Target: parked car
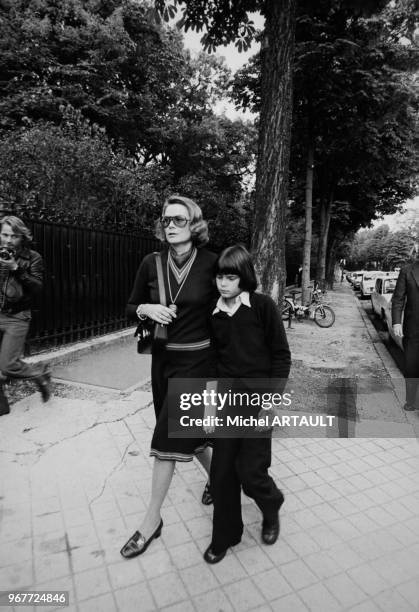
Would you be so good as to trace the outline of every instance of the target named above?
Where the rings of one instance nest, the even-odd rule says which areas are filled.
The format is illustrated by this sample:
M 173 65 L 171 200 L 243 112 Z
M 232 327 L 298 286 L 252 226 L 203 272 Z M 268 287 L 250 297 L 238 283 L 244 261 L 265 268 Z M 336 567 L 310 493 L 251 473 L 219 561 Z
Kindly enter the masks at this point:
M 377 276 L 382 273 L 375 271 L 370 272 L 366 271 L 363 275 L 360 285 L 361 298 L 369 298 L 374 289 Z
M 393 278 L 397 279 L 399 273 L 392 271 L 394 272 L 386 271 L 371 271 L 369 272 L 365 272 L 360 286 L 361 298 L 370 297 L 374 290 L 376 281 L 378 277 L 386 277 Z
M 365 271 L 358 271 L 354 273 L 353 278 L 352 285 L 354 290 L 359 290 L 362 279 Z
M 386 326 L 387 326 L 390 338 L 403 350 L 403 347 L 402 338 L 395 336 L 393 329 L 392 322 L 391 303 L 391 299 L 387 304 L 385 308 L 385 318 Z M 403 324 L 403 314 L 402 317 L 401 323 Z
M 391 299 L 397 280 L 397 275 L 382 277 L 384 276 L 380 276 L 375 279 L 375 284 L 373 292 L 371 294 L 371 302 L 373 311 L 376 316 L 382 320 L 385 325 L 385 311 Z

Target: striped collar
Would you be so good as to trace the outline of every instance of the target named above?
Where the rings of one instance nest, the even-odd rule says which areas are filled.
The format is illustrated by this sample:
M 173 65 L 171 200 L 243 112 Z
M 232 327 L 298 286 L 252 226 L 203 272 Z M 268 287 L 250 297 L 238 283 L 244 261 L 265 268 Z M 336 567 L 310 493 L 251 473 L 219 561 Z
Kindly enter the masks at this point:
M 178 262 L 176 262 L 170 249 L 168 255 L 168 264 L 173 275 L 178 285 L 182 283 L 186 278 L 195 259 L 197 255 L 197 251 L 196 247 L 193 247 L 191 252 L 188 255 L 187 259 L 183 261 L 181 266 Z

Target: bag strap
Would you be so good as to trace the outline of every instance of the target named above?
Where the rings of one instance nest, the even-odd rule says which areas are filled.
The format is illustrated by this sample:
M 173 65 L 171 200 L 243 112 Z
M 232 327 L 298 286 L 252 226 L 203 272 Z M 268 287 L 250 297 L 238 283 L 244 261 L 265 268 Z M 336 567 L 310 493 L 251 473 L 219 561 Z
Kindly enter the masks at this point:
M 163 273 L 161 255 L 158 251 L 155 254 L 157 273 L 158 286 L 159 292 L 159 296 L 160 304 L 166 306 L 167 304 Z

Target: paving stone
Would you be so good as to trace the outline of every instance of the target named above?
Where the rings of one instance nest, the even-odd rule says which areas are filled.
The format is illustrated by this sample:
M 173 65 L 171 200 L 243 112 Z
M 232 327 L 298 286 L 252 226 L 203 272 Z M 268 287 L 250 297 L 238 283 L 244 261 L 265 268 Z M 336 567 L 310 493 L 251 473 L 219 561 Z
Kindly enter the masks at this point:
M 394 589 L 388 589 L 380 593 L 374 598 L 374 601 L 379 607 L 382 612 L 417 612 L 417 608 L 415 608 L 400 594 L 398 590 Z
M 108 575 L 105 567 L 100 567 L 94 569 L 75 574 L 74 577 L 77 597 L 79 601 L 86 599 L 93 598 L 97 596 L 111 591 L 111 585 L 109 581 Z
M 67 528 L 67 535 L 70 548 L 78 548 L 92 545 L 98 548 L 100 547 L 99 539 L 94 524 L 90 520 L 87 524 L 83 524 L 70 527 Z M 44 541 L 44 536 L 41 537 L 41 542 Z M 54 533 L 49 536 L 54 538 Z
M 311 571 L 321 580 L 340 573 L 342 569 L 340 564 L 329 554 L 329 551 L 321 551 L 304 557 L 304 561 Z
M 282 612 L 286 611 L 299 612 L 309 612 L 309 609 L 296 594 L 293 593 L 272 602 L 271 603 L 272 610 L 275 612 Z
M 155 600 L 158 608 L 159 608 L 173 604 L 187 598 L 188 594 L 182 581 L 178 575 L 175 572 L 171 572 L 158 577 L 150 579 L 148 583 Z
M 323 521 L 328 521 L 325 517 L 322 518 L 316 513 L 311 509 L 307 508 L 303 510 L 300 510 L 294 513 L 293 517 L 296 523 L 304 530 L 308 530 L 322 524 Z
M 349 609 L 349 612 L 380 612 L 380 608 L 373 601 L 369 600 L 360 603 L 354 606 Z
M 125 560 L 121 562 L 108 565 L 107 568 L 113 590 L 123 589 L 124 588 L 138 583 L 144 581 L 144 575 L 138 561 L 133 559 L 128 562 Z
M 53 582 L 57 578 L 69 575 L 71 573 L 70 566 L 69 557 L 66 552 L 62 552 L 40 557 L 36 559 L 36 562 L 34 567 L 35 573 L 35 578 L 36 582 L 44 582 L 48 580 Z
M 165 544 L 169 549 L 173 546 L 185 543 L 191 540 L 191 533 L 187 528 L 184 523 L 181 522 L 166 526 L 164 526 L 162 533 L 162 537 Z
M 368 595 L 373 597 L 382 591 L 386 590 L 388 585 L 381 575 L 377 572 L 368 564 L 364 564 L 364 565 L 348 570 L 348 574 L 357 585 Z
M 163 549 L 159 550 L 154 550 L 150 547 L 144 555 L 140 555 L 138 561 L 142 571 L 147 580 L 173 571 L 174 567 L 170 556 L 167 550 Z
M 10 565 L 18 564 L 32 559 L 32 538 L 20 538 L 5 543 L 2 547 L 2 553 L 0 557 L 0 567 L 4 567 Z
M 97 567 L 104 564 L 105 556 L 105 551 L 100 547 L 94 546 L 89 546 L 81 547 L 71 551 L 71 559 L 74 572 L 79 572 Z
M 200 612 L 233 612 L 234 610 L 233 606 L 229 600 L 224 592 L 220 589 L 215 590 L 211 591 L 193 598 L 193 602 L 195 605 L 195 609 Z
M 167 607 L 162 608 L 162 612 L 195 612 L 195 610 L 194 606 L 192 602 L 188 600 L 187 600 L 180 602 Z
M 327 549 L 339 544 L 343 542 L 343 538 L 338 535 L 333 531 L 326 525 L 324 525 L 312 530 L 312 537 L 318 544 L 322 549 Z
M 106 594 L 87 600 L 78 603 L 78 610 L 81 612 L 116 612 L 117 608 L 112 594 Z M 58 610 L 62 610 L 62 608 L 58 608 Z
M 204 592 L 213 590 L 219 586 L 218 580 L 216 578 L 210 567 L 206 565 L 201 564 L 186 568 L 182 572 L 182 580 L 185 585 L 187 590 L 191 596 L 195 596 L 204 593 Z
M 263 604 L 264 602 L 264 598 L 260 592 L 256 587 L 250 578 L 246 579 L 243 579 L 223 587 L 224 592 L 227 596 L 234 609 L 240 612 L 245 612 Z
M 324 582 L 324 584 L 334 597 L 345 607 L 350 607 L 362 602 L 366 598 L 366 594 L 347 574 L 338 574 L 338 575 L 328 578 Z
M 272 569 L 265 571 L 253 576 L 253 581 L 259 590 L 269 602 L 290 593 L 292 590 L 290 584 L 286 581 L 280 571 L 273 567 Z
M 353 518 L 357 515 L 353 515 L 348 518 L 350 519 L 341 518 L 333 520 L 328 523 L 329 527 L 335 532 L 337 536 L 346 541 L 356 537 L 359 535 L 359 530 L 357 522 L 355 518 Z
M 290 584 L 292 588 L 298 590 L 318 581 L 318 579 L 302 560 L 298 559 L 284 565 L 279 569 L 285 578 Z
M 28 587 L 34 583 L 34 573 L 32 560 L 30 560 L 7 566 L 0 568 L 0 580 L 1 590 L 12 590 L 23 589 L 24 587 Z
M 179 570 L 196 564 L 201 565 L 202 561 L 202 554 L 193 540 L 185 543 L 175 546 L 169 548 L 169 553 L 172 560 L 173 565 Z
M 236 556 L 246 571 L 248 575 L 258 574 L 273 567 L 273 562 L 265 552 L 263 547 L 258 546 L 253 546 L 253 547 L 242 550 L 236 552 Z
M 299 596 L 303 601 L 311 612 L 334 612 L 341 612 L 341 605 L 330 593 L 323 584 L 319 583 L 300 590 L 299 592 Z
M 141 610 L 141 612 L 151 612 L 158 609 L 150 591 L 146 583 L 142 582 L 123 589 L 119 589 L 114 592 L 114 596 L 117 604 L 117 608 L 120 612 Z
M 415 610 L 419 610 L 419 597 L 418 580 L 416 579 L 402 584 L 397 587 L 397 590 L 407 601 Z
M 284 541 L 283 537 L 280 536 L 275 546 L 269 546 L 265 547 L 265 552 L 270 558 L 273 562 L 276 567 L 294 560 L 297 558 L 297 555 L 293 549 Z
M 320 550 L 320 546 L 311 536 L 309 531 L 300 531 L 302 532 L 283 536 L 287 544 L 296 552 L 297 556 L 304 557 L 309 554 Z

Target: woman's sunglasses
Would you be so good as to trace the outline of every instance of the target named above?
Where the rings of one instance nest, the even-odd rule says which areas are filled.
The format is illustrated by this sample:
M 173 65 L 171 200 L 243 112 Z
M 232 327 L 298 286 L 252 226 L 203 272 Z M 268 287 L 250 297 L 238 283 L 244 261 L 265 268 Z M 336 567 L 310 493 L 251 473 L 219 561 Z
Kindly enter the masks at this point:
M 182 216 L 163 216 L 161 219 L 161 223 L 164 228 L 167 228 L 170 224 L 172 220 L 174 224 L 177 227 L 182 228 L 186 226 L 189 221 L 190 220 Z

